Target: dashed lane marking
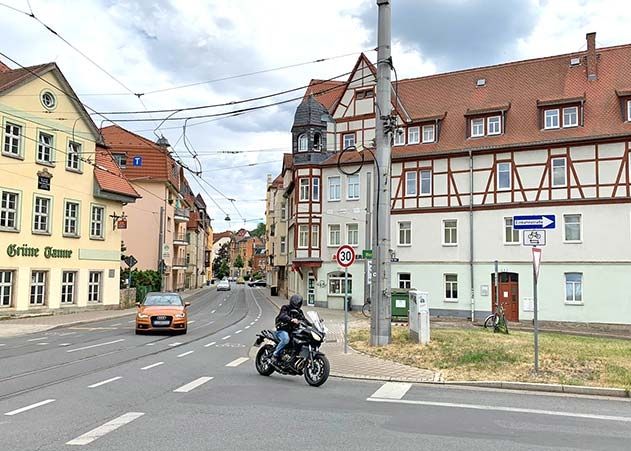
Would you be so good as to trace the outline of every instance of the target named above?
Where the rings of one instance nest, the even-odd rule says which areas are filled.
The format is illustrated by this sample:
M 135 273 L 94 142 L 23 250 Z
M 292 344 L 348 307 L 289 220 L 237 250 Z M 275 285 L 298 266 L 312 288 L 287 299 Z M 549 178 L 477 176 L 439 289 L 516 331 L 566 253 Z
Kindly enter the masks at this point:
M 195 351 L 192 350 L 191 351 L 185 352 L 181 354 L 180 354 L 177 356 L 178 358 L 186 356 L 191 354 Z
M 226 367 L 236 367 L 249 360 L 250 359 L 246 357 L 242 357 L 237 359 L 227 364 L 226 363 Z
M 94 384 L 88 386 L 88 388 L 95 388 L 112 382 L 118 380 L 122 378 L 121 376 L 117 376 Z
M 141 370 L 148 370 L 153 368 L 164 364 L 164 362 L 159 362 L 152 364 L 141 368 Z
M 389 399 L 394 399 L 398 400 L 402 398 L 410 389 L 412 385 L 408 383 L 387 382 L 380 387 L 370 398 Z
M 252 326 L 248 325 L 244 327 L 246 328 L 244 329 L 248 329 Z
M 68 333 L 64 333 L 59 335 L 60 337 L 65 336 L 76 334 L 78 333 L 76 332 L 66 332 Z
M 37 343 L 37 345 L 44 346 L 50 344 L 47 342 L 39 342 L 41 343 Z
M 167 346 L 173 347 L 183 344 L 180 342 L 174 342 L 176 343 L 172 343 Z
M 106 345 L 118 343 L 126 340 L 124 339 L 117 339 L 119 340 L 114 340 L 109 342 L 101 343 L 93 345 L 81 347 L 79 348 L 71 349 L 67 351 L 66 352 L 70 353 L 87 349 L 104 346 Z
M 72 344 L 70 343 L 60 343 L 59 346 L 62 347 L 70 346 Z
M 110 325 L 110 327 L 115 327 L 120 326 L 123 324 L 121 323 L 118 323 Z
M 6 413 L 3 415 L 8 416 L 12 416 L 32 409 L 46 405 L 55 401 L 55 399 L 48 399 L 43 401 L 26 406 Z
M 255 321 L 252 321 L 250 324 L 250 326 L 254 325 L 255 323 Z
M 49 338 L 50 337 L 38 337 L 40 338 L 35 338 L 27 340 L 28 342 L 32 342 L 36 341 L 45 340 Z
M 196 388 L 204 384 L 213 379 L 213 377 L 201 377 L 185 385 L 174 390 L 173 391 L 177 393 L 187 393 Z
M 155 342 L 149 342 L 151 343 L 147 343 L 146 346 L 154 346 L 155 344 Z
M 223 337 L 222 340 L 226 340 L 230 338 L 232 336 L 230 335 Z
M 216 342 L 212 341 L 214 342 L 209 343 L 205 345 L 204 346 L 204 347 L 208 347 L 212 346 L 216 344 Z
M 235 334 L 239 334 L 244 330 L 239 330 L 235 332 Z
M 188 324 L 192 324 L 196 322 L 196 320 L 190 320 L 189 319 Z
M 111 432 L 139 418 L 144 415 L 144 413 L 138 412 L 129 412 L 102 425 L 66 443 L 68 445 L 86 445 Z
M 213 310 L 212 309 L 211 314 L 213 314 L 217 311 L 215 310 Z
M 135 319 L 133 320 L 128 321 L 128 323 L 134 323 L 135 321 Z

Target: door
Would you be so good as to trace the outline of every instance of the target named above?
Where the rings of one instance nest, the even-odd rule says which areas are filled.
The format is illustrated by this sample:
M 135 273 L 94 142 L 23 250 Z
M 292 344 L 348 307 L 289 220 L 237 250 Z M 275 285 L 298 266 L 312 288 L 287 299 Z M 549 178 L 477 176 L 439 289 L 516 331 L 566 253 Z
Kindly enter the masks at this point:
M 307 303 L 310 307 L 315 305 L 315 287 L 316 287 L 315 283 L 316 281 L 314 276 L 312 272 L 309 272 L 308 276 L 307 285 Z
M 518 274 L 516 273 L 503 272 L 499 274 L 499 298 L 504 308 L 505 317 L 509 321 L 519 321 L 519 291 Z M 491 274 L 492 284 L 492 301 L 493 311 L 495 311 L 497 307 L 495 280 L 495 274 Z

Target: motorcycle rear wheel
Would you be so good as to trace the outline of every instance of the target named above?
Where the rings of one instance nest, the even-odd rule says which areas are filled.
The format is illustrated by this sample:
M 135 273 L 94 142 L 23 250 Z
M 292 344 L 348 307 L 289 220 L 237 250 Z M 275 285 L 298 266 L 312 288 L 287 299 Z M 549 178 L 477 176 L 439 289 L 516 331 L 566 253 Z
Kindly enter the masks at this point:
M 268 344 L 261 347 L 257 354 L 256 358 L 255 363 L 256 368 L 259 373 L 264 376 L 269 376 L 275 371 L 272 365 L 269 360 L 271 360 L 274 349 L 275 348 L 271 345 Z
M 304 376 L 307 383 L 312 386 L 318 387 L 324 384 L 329 377 L 330 369 L 330 365 L 326 356 L 322 355 L 317 355 L 307 364 L 304 370 Z

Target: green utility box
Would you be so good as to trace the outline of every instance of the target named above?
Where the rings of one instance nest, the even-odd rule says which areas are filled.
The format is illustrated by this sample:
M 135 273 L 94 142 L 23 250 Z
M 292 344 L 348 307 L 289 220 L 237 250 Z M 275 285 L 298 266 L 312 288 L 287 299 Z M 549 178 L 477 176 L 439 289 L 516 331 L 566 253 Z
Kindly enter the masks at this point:
M 391 291 L 391 313 L 392 321 L 401 320 L 408 321 L 409 299 L 409 289 L 403 289 L 393 288 Z

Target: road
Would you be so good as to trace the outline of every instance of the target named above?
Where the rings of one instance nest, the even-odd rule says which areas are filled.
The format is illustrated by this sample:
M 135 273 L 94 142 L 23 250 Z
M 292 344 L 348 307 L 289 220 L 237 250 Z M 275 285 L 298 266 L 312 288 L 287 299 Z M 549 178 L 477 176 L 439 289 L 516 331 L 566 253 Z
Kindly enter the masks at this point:
M 24 336 L 0 340 L 0 450 L 96 450 L 280 450 L 296 448 L 306 450 L 434 450 L 439 450 L 629 449 L 631 445 L 631 403 L 626 400 L 432 386 L 331 379 L 321 388 L 310 388 L 302 378 L 281 376 L 259 377 L 248 354 L 257 331 L 272 325 L 276 311 L 265 299 L 262 289 L 234 286 L 231 292 L 216 292 L 214 288 L 205 289 L 191 298 L 189 333 L 184 336 L 134 336 L 132 316 Z

